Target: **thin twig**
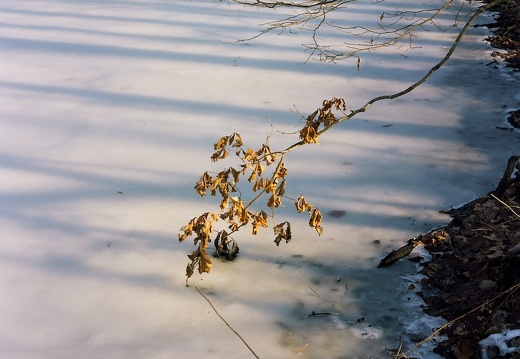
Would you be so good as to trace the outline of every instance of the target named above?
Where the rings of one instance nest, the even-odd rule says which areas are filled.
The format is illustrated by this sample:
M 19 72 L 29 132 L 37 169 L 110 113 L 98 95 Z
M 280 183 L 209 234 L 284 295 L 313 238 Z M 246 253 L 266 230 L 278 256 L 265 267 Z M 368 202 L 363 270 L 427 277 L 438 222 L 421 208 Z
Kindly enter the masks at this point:
M 398 359 L 402 357 L 400 355 L 402 348 L 403 344 L 402 340 L 398 348 L 395 356 L 394 359 Z
M 309 346 L 309 343 L 306 343 L 304 346 L 299 349 L 292 355 L 291 356 L 289 359 L 292 359 L 293 358 L 298 354 L 302 352 Z
M 209 304 L 220 319 L 236 334 L 255 357 L 259 359 L 258 355 L 257 355 L 242 337 L 227 321 L 223 318 L 211 302 L 196 286 L 195 288 L 199 293 Z
M 317 295 L 317 296 L 321 298 L 321 297 L 310 285 L 309 287 L 313 293 Z
M 506 294 L 510 294 L 514 292 L 520 288 L 520 282 L 505 290 L 494 297 L 490 299 L 485 301 L 476 307 L 443 325 L 433 332 L 430 336 L 416 344 L 402 355 L 406 355 L 410 353 L 421 345 L 431 340 L 441 332 L 441 331 L 450 326 L 454 323 L 464 318 L 468 315 L 476 311 L 493 302 L 499 298 Z
M 491 194 L 492 197 L 509 209 L 516 217 L 520 218 L 520 215 L 513 210 L 510 206 L 501 200 L 493 194 Z

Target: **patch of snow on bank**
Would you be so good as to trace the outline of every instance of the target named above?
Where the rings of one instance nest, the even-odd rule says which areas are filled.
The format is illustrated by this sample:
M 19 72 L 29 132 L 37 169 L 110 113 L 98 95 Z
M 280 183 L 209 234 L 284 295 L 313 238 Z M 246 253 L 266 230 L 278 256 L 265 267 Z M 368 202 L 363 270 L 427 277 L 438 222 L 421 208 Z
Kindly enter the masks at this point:
M 512 346 L 508 343 L 512 340 L 516 338 L 520 338 L 520 328 L 515 330 L 505 330 L 500 333 L 491 334 L 486 338 L 480 341 L 479 343 L 482 348 L 481 355 L 483 359 L 489 359 L 488 350 L 498 349 L 500 355 L 503 356 L 520 351 L 520 346 Z

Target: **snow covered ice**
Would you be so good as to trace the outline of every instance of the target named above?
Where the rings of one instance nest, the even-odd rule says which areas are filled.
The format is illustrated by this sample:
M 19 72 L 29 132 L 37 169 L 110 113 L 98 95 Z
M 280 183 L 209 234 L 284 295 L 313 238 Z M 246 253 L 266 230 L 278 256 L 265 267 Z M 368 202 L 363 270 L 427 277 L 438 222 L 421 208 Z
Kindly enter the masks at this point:
M 438 61 L 455 34 L 426 33 L 406 58 L 398 54 L 365 54 L 358 72 L 355 62 L 323 63 L 310 60 L 301 44 L 310 41 L 308 32 L 268 34 L 250 42 L 233 42 L 255 34 L 274 14 L 214 1 L 28 1 L 0 0 L 0 46 L 0 356 L 4 358 L 246 358 L 252 355 L 193 287 L 198 287 L 261 358 L 288 358 L 301 349 L 299 358 L 354 358 L 383 356 L 385 348 L 397 348 L 405 331 L 402 319 L 411 310 L 401 303 L 409 285 L 402 277 L 415 271 L 415 266 L 405 260 L 388 269 L 375 269 L 380 258 L 407 239 L 448 221 L 438 211 L 467 201 L 494 188 L 508 159 L 520 146 L 519 132 L 500 131 L 506 108 L 514 107 L 517 82 L 501 76 L 488 64 L 490 48 L 481 40 L 486 30 L 474 28 L 446 68 L 414 92 L 394 101 L 375 104 L 364 114 L 324 134 L 319 145 L 296 150 L 287 157 L 289 196 L 304 195 L 323 212 L 325 232 L 319 239 L 307 225 L 307 218 L 283 210 L 276 216 L 293 222 L 293 242 L 275 247 L 268 230 L 251 239 L 246 232 L 239 236 L 241 255 L 232 263 L 215 262 L 212 275 L 194 276 L 186 289 L 184 272 L 191 243 L 177 243 L 178 230 L 194 216 L 219 207 L 215 198 L 199 198 L 192 187 L 203 171 L 220 168 L 208 160 L 215 140 L 238 131 L 248 147 L 256 148 L 272 130 L 271 145 L 280 149 L 296 138 L 278 133 L 297 131 L 301 114 L 311 114 L 325 98 L 344 97 L 350 108 L 358 108 L 373 97 L 403 90 Z M 385 4 L 360 6 L 355 18 L 372 17 Z M 342 217 L 328 216 L 329 211 L 346 211 Z M 335 315 L 308 316 L 313 312 Z

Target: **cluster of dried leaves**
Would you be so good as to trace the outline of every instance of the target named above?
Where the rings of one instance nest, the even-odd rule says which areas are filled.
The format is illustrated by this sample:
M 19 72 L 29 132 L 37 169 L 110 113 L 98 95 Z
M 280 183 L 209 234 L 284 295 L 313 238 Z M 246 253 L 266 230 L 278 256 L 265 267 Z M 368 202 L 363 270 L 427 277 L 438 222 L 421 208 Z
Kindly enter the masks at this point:
M 333 111 L 335 109 L 342 112 L 346 112 L 346 104 L 344 99 L 340 98 L 334 98 L 331 100 L 327 100 L 323 101 L 322 107 L 307 117 L 305 125 L 300 132 L 300 138 L 305 144 L 314 143 L 318 143 L 318 137 L 320 133 L 320 128 L 324 129 L 328 128 L 338 121 Z
M 284 162 L 284 157 L 286 153 L 302 144 L 317 143 L 320 132 L 337 122 L 333 110 L 346 111 L 345 100 L 334 98 L 324 101 L 322 107 L 308 117 L 304 127 L 300 132 L 300 142 L 282 151 L 274 152 L 266 141 L 257 151 L 244 146 L 241 136 L 237 133 L 222 137 L 214 144 L 214 152 L 210 159 L 215 162 L 226 159 L 232 152 L 239 161 L 240 165 L 227 168 L 218 173 L 204 172 L 195 185 L 195 190 L 202 197 L 208 193 L 212 196 L 220 196 L 220 213 L 207 212 L 190 220 L 188 224 L 182 227 L 179 236 L 180 243 L 193 235 L 196 248 L 188 257 L 190 261 L 186 268 L 186 275 L 189 279 L 195 271 L 209 273 L 212 267 L 212 259 L 208 252 L 209 245 L 213 240 L 218 258 L 232 260 L 239 252 L 239 247 L 232 235 L 244 227 L 250 225 L 252 234 L 257 235 L 260 228 L 269 227 L 270 218 L 274 220 L 274 210 L 282 205 L 282 200 L 289 197 L 285 196 L 288 172 Z M 296 200 L 292 199 L 298 213 L 307 212 L 309 216 L 309 226 L 314 228 L 320 236 L 323 230 L 321 225 L 322 219 L 321 213 L 301 195 Z M 277 246 L 284 240 L 288 243 L 292 238 L 291 224 L 286 221 L 272 225 Z M 247 182 L 255 195 L 252 199 L 244 200 L 238 186 L 242 178 L 247 178 Z M 251 207 L 265 196 L 268 197 L 265 203 L 266 209 L 255 210 Z M 226 229 L 214 230 L 214 223 L 220 220 L 225 221 Z M 275 168 L 269 172 L 265 169 L 271 166 Z

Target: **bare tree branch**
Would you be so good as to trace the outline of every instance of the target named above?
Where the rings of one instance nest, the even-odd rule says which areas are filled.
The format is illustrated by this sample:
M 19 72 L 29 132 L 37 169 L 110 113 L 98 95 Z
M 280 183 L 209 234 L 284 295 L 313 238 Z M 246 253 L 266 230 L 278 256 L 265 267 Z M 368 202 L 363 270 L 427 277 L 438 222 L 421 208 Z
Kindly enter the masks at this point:
M 348 58 L 366 52 L 384 48 L 408 49 L 413 47 L 413 41 L 417 30 L 432 26 L 438 31 L 445 31 L 437 22 L 447 10 L 456 4 L 456 0 L 446 0 L 442 6 L 434 8 L 426 8 L 417 10 L 399 9 L 394 12 L 382 12 L 378 21 L 373 27 L 366 24 L 343 24 L 343 19 L 330 16 L 333 12 L 336 16 L 341 11 L 348 11 L 347 7 L 356 5 L 359 0 L 331 0 L 287 1 L 229 0 L 229 2 L 247 6 L 272 9 L 277 8 L 285 10 L 285 15 L 280 19 L 261 24 L 265 28 L 256 35 L 251 37 L 238 40 L 238 42 L 249 41 L 272 31 L 297 30 L 310 32 L 311 42 L 302 45 L 310 51 L 310 57 L 314 57 L 321 61 L 336 61 Z M 342 41 L 335 43 L 329 43 L 322 39 L 321 34 L 331 30 L 341 35 Z M 459 22 L 459 16 L 470 16 L 473 10 L 468 10 L 468 14 L 461 14 L 463 3 L 457 13 L 454 23 Z M 375 6 L 385 0 L 379 0 L 369 4 Z M 330 35 L 325 37 L 330 39 Z
M 463 27 L 445 56 L 435 65 L 420 79 L 405 89 L 396 93 L 376 97 L 367 102 L 365 105 L 355 110 L 353 110 L 347 115 L 338 119 L 318 132 L 317 136 L 321 135 L 333 127 L 342 122 L 349 120 L 359 114 L 364 112 L 372 105 L 377 102 L 384 100 L 391 100 L 408 94 L 421 85 L 446 63 L 451 57 L 454 52 L 459 45 L 461 41 L 468 29 L 477 18 L 483 13 L 504 0 L 496 0 L 478 8 L 469 19 Z M 280 151 L 284 154 L 306 143 L 302 140 L 288 147 L 284 151 Z

